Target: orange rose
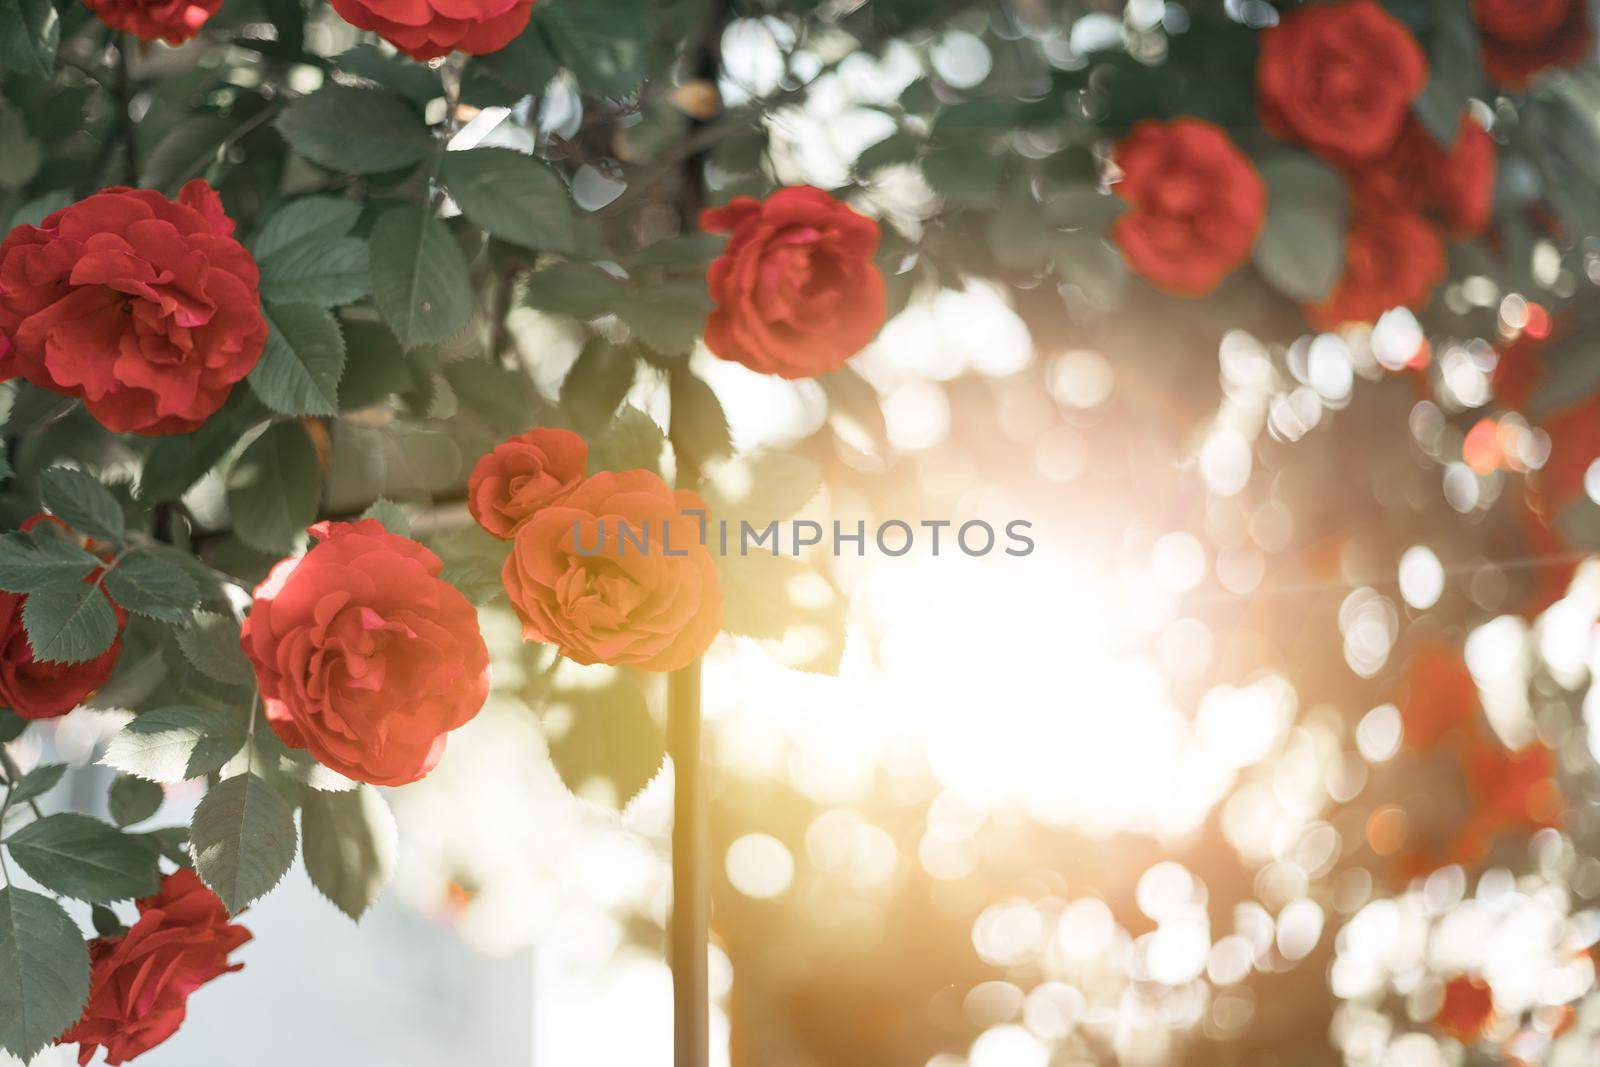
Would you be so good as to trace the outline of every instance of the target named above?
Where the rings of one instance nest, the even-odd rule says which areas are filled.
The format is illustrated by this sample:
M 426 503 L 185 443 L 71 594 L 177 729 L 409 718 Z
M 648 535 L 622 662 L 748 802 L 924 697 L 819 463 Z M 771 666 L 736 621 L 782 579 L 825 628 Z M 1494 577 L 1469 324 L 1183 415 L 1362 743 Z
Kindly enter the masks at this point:
M 503 442 L 479 460 L 470 475 L 467 491 L 468 508 L 476 522 L 492 535 L 503 540 L 512 538 L 517 527 L 541 508 L 560 500 L 578 485 L 586 473 L 588 449 L 583 439 L 572 431 L 550 428 L 536 428 Z
M 704 512 L 704 503 L 691 491 L 674 492 L 652 471 L 602 472 L 588 479 L 559 503 L 542 508 L 518 528 L 501 577 L 511 602 L 523 624 L 523 639 L 554 643 L 565 657 L 582 664 L 630 665 L 644 670 L 669 671 L 688 665 L 710 645 L 722 623 L 721 587 L 711 555 L 701 542 L 702 522 L 693 512 Z

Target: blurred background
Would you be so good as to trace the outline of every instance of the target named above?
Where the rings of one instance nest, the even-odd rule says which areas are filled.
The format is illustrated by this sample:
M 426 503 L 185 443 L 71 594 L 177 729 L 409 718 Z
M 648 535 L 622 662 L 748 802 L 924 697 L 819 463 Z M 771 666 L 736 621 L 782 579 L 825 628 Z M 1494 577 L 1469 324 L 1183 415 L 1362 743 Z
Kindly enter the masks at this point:
M 724 107 L 810 84 L 804 99 L 762 112 L 758 148 L 730 140 L 706 164 L 717 199 L 764 184 L 855 185 L 851 201 L 886 224 L 897 312 L 844 386 L 763 378 L 697 350 L 687 362 L 725 411 L 735 461 L 788 449 L 814 470 L 778 487 L 816 521 L 1028 520 L 1032 555 L 850 554 L 783 571 L 779 623 L 766 638 L 721 637 L 704 665 L 714 853 L 713 1063 L 730 1067 L 999 1067 L 1534 1064 L 1600 1063 L 1600 1000 L 1594 997 L 1600 887 L 1594 691 L 1600 575 L 1586 560 L 1600 477 L 1582 444 L 1560 537 L 1536 512 L 1555 434 L 1525 404 L 1534 355 L 1553 334 L 1583 340 L 1600 260 L 1591 230 L 1518 227 L 1531 202 L 1570 179 L 1570 211 L 1591 209 L 1600 82 L 1590 66 L 1559 75 L 1519 113 L 1505 99 L 1481 101 L 1504 139 L 1501 240 L 1463 246 L 1429 312 L 1391 311 L 1369 329 L 1308 335 L 1295 304 L 1248 271 L 1205 303 L 1176 301 L 1133 280 L 1093 222 L 1107 207 L 1092 141 L 1123 116 L 1190 109 L 1252 124 L 1244 70 L 1273 4 L 1108 2 L 887 5 L 903 33 L 858 41 L 838 27 L 861 5 L 834 2 L 826 32 L 799 33 L 804 4 L 738 11 L 720 35 Z M 671 980 L 664 959 L 673 768 L 662 765 L 660 680 L 572 667 L 522 645 L 504 602 L 482 608 L 495 665 L 494 697 L 424 782 L 387 794 L 401 829 L 397 882 L 358 928 L 321 901 L 300 870 L 247 913 L 246 969 L 197 993 L 185 1028 L 141 1063 L 255 1067 L 318 1053 L 325 1064 L 668 1065 Z M 580 152 L 593 104 L 565 72 L 531 96 L 483 91 L 454 147 L 495 144 L 566 156 L 580 208 L 603 208 L 627 183 Z M 505 429 L 464 438 L 376 418 L 343 418 L 334 426 L 329 495 L 446 485 Z M 38 725 L 12 747 L 21 767 L 56 758 L 82 768 L 68 786 L 87 807 L 106 791 L 95 752 L 127 717 L 111 705 Z M 585 332 L 524 292 L 509 311 L 509 341 L 544 405 L 556 404 Z M 625 401 L 665 425 L 676 372 L 645 360 Z M 304 48 L 336 56 L 357 39 L 331 16 L 310 19 Z M 476 401 L 446 352 L 434 414 Z M 934 115 L 998 99 L 1011 108 L 966 117 L 927 141 Z M 184 499 L 201 519 L 221 506 L 215 475 Z M 450 509 L 418 503 L 418 527 L 450 537 Z M 226 77 L 247 88 L 255 59 L 236 49 Z M 1577 349 L 1549 378 L 1572 390 L 1584 353 Z M 309 92 L 321 72 L 290 64 L 289 84 Z M 199 796 L 177 787 L 164 810 L 184 816 Z M 1401 6 L 1428 28 L 1446 6 Z M 648 159 L 651 112 L 629 134 Z M 512 395 L 507 428 L 531 421 Z M 229 8 L 243 40 L 257 24 Z M 149 59 L 180 68 L 182 48 Z

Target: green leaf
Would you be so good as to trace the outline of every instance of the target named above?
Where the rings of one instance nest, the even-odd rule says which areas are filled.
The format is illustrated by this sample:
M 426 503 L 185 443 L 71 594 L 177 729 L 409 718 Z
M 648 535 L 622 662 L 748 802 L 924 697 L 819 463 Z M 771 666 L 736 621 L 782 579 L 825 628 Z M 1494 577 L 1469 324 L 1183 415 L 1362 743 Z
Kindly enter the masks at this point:
M 633 335 L 659 353 L 673 355 L 689 352 L 704 329 L 712 304 L 704 282 L 676 283 L 656 286 L 639 293 L 628 295 L 617 301 L 614 309 Z
M 726 237 L 714 234 L 691 234 L 657 241 L 644 249 L 633 260 L 633 271 L 662 270 L 672 273 L 703 275 L 710 263 L 720 255 L 726 244 Z
M 426 65 L 415 62 L 404 56 L 382 52 L 374 43 L 362 43 L 333 58 L 336 69 L 377 83 L 420 106 L 443 95 L 439 76 Z
M 179 499 L 217 464 L 267 413 L 250 389 L 235 389 L 222 410 L 213 415 L 197 430 L 189 434 L 165 436 L 158 439 L 147 455 L 138 480 L 138 498 L 145 502 L 162 502 Z
M 313 195 L 292 200 L 272 213 L 249 242 L 249 246 L 258 263 L 295 250 L 299 245 L 315 245 L 319 240 L 348 236 L 355 227 L 361 215 L 362 205 L 357 201 L 330 195 Z
M 638 360 L 630 347 L 620 346 L 602 337 L 594 337 L 586 344 L 563 381 L 560 394 L 560 403 L 571 415 L 580 431 L 592 431 L 606 425 L 612 418 L 634 382 Z
M 712 467 L 701 491 L 710 512 L 717 517 L 747 518 L 761 526 L 773 520 L 791 517 L 814 497 L 821 488 L 821 470 L 815 462 L 804 456 L 782 451 L 761 451 L 727 460 Z
M 54 57 L 60 41 L 60 20 L 50 0 L 0 0 L 0 66 L 35 78 L 50 78 L 54 72 Z
M 836 675 L 842 657 L 846 635 L 847 602 L 818 571 L 791 556 L 774 556 L 764 548 L 752 547 L 747 555 L 738 555 L 737 531 L 730 529 L 729 554 L 716 556 L 724 606 L 723 629 L 730 633 L 762 639 L 768 654 L 788 668 Z
M 126 932 L 127 928 L 110 908 L 104 905 L 93 905 L 91 909 L 91 920 L 97 935 L 101 937 L 112 938 L 120 936 Z
M 397 503 L 380 497 L 361 514 L 361 519 L 376 519 L 391 533 L 409 538 L 411 529 L 410 517 Z
M 403 394 L 415 388 L 416 381 L 403 350 L 388 329 L 379 322 L 352 320 L 343 324 L 347 363 L 339 385 L 339 406 L 342 411 L 355 410 L 381 403 L 396 395 Z
M 113 739 L 100 763 L 153 782 L 173 783 L 197 778 L 218 771 L 243 748 L 248 734 L 248 720 L 242 712 L 180 705 L 146 711 L 136 716 Z
M 450 194 L 467 218 L 498 238 L 529 248 L 562 252 L 572 251 L 575 241 L 574 210 L 565 185 L 553 170 L 531 157 L 507 148 L 491 147 L 445 153 L 442 175 Z
M 198 605 L 199 593 L 196 582 L 181 565 L 158 551 L 147 549 L 140 549 L 127 553 L 104 577 L 105 589 L 119 605 L 128 610 L 161 621 L 181 623 L 190 617 Z
M 59 783 L 66 769 L 66 764 L 51 763 L 38 765 L 22 776 L 18 782 L 11 798 L 12 805 L 20 805 L 42 796 Z
M 28 593 L 48 585 L 80 581 L 96 568 L 103 565 L 101 560 L 66 538 L 42 527 L 33 531 L 21 531 L 0 537 L 0 589 L 16 593 Z
M 659 473 L 665 437 L 653 419 L 638 408 L 626 405 L 603 431 L 590 437 L 589 468 L 591 473 L 603 470 L 620 471 L 645 468 Z
M 47 585 L 30 593 L 23 605 L 23 624 L 36 659 L 46 662 L 71 664 L 95 659 L 110 647 L 117 635 L 117 619 L 110 602 L 97 584 L 79 581 L 66 581 Z
M 185 658 L 200 672 L 213 680 L 232 685 L 244 685 L 254 682 L 254 671 L 240 644 L 240 624 L 233 618 L 208 612 L 199 612 L 189 626 L 177 631 L 176 638 Z
M 75 813 L 59 813 L 33 822 L 12 834 L 5 842 L 14 862 L 43 886 L 62 895 L 95 903 L 143 897 L 155 893 L 160 884 L 155 852 L 140 841 L 95 818 Z
M 698 469 L 731 452 L 730 432 L 720 400 L 706 383 L 683 367 L 673 366 L 669 381 L 671 412 L 669 436 L 681 466 L 686 462 Z
M 1291 298 L 1312 303 L 1326 297 L 1343 273 L 1348 196 L 1344 181 L 1335 171 L 1307 155 L 1280 153 L 1262 163 L 1261 173 L 1268 186 L 1268 209 L 1265 225 L 1254 252 L 1255 265 L 1270 284 Z
M 352 920 L 358 920 L 393 876 L 397 847 L 397 830 L 392 813 L 378 790 L 366 784 L 344 792 L 313 792 L 305 798 L 300 812 L 305 868 L 314 886 Z
M 587 319 L 612 312 L 625 291 L 624 285 L 619 279 L 590 264 L 567 263 L 540 270 L 528 279 L 523 294 L 523 302 L 528 306 L 542 311 Z
M 983 150 L 966 145 L 940 147 L 929 153 L 922 161 L 922 168 L 929 187 L 942 198 L 951 204 L 964 207 L 983 208 L 992 206 L 997 196 L 1002 176 L 1003 161 Z
M 297 423 L 279 423 L 269 427 L 244 451 L 227 476 L 227 502 L 235 533 L 248 544 L 264 552 L 286 552 L 292 550 L 306 527 L 315 520 L 321 493 L 322 476 L 315 447 L 304 429 Z
M 371 236 L 371 277 L 373 298 L 384 318 L 402 345 L 408 348 L 444 342 L 466 327 L 471 313 L 472 293 L 466 262 L 450 229 L 427 213 L 425 207 L 410 205 L 390 209 L 381 217 Z
M 345 362 L 344 340 L 336 317 L 321 307 L 305 303 L 274 305 L 265 310 L 270 332 L 260 359 L 248 376 L 251 388 L 266 406 L 281 414 L 333 416 L 338 413 L 338 389 Z
M 13 211 L 7 224 L 6 232 L 23 225 L 37 226 L 49 215 L 73 203 L 74 198 L 68 190 L 56 190 L 42 194 L 24 202 Z
M 223 150 L 242 118 L 209 113 L 196 115 L 179 121 L 162 138 L 150 153 L 143 167 L 142 184 L 173 196 L 187 180 L 202 175 L 222 157 Z
M 0 743 L 7 743 L 14 740 L 25 732 L 30 721 L 22 718 L 11 708 L 0 708 Z
M 331 307 L 352 302 L 366 295 L 370 287 L 367 243 L 350 235 L 362 212 L 360 203 L 331 196 L 311 196 L 292 201 L 269 218 L 250 245 L 261 270 L 261 298 L 273 303 Z
M 61 905 L 46 896 L 9 886 L 0 891 L 0 1048 L 25 1062 L 57 1038 L 79 1018 L 88 995 L 90 968 L 85 938 Z M 8 31 L 0 29 L 0 40 L 6 40 Z
M 72 468 L 58 466 L 49 468 L 40 478 L 40 497 L 45 507 L 78 533 L 111 541 L 118 541 L 124 536 L 125 524 L 122 509 L 115 496 L 88 473 Z
M 155 815 L 165 798 L 165 792 L 161 785 L 141 778 L 127 775 L 119 775 L 113 782 L 108 793 L 108 809 L 113 821 L 120 828 L 141 822 Z
M 272 889 L 281 879 L 295 857 L 296 833 L 292 812 L 286 801 L 262 777 L 248 773 L 228 778 L 209 790 L 195 811 L 189 840 L 197 873 L 219 896 L 233 915 Z
M 625 807 L 661 768 L 665 744 L 660 728 L 650 715 L 642 691 L 631 679 L 620 678 L 601 688 L 563 688 L 549 696 L 543 719 L 551 760 L 564 783 L 574 794 L 619 808 Z M 581 671 L 565 663 L 558 669 L 557 683 Z
M 38 171 L 43 160 L 42 147 L 29 133 L 22 114 L 15 109 L 0 103 L 0 144 L 6 145 L 6 152 L 0 155 L 0 187 L 13 190 L 21 190 Z
M 300 155 L 330 169 L 356 174 L 371 174 L 397 170 L 423 161 L 435 145 L 420 117 L 402 101 L 381 91 L 352 88 L 331 83 L 291 103 L 275 122 L 281 134 Z

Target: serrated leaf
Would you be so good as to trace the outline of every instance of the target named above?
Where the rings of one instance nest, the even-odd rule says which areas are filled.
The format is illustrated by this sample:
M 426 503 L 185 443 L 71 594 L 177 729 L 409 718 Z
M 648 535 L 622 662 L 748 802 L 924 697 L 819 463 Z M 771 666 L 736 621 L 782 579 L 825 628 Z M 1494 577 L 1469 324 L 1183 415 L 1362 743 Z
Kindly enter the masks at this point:
M 719 399 L 709 385 L 682 366 L 673 366 L 669 381 L 669 394 L 672 415 L 669 424 L 669 437 L 681 465 L 686 463 L 695 469 L 702 468 L 731 451 L 731 436 L 726 416 Z
M 354 229 L 361 215 L 362 206 L 359 202 L 329 195 L 318 195 L 298 198 L 282 206 L 268 218 L 249 242 L 249 247 L 258 262 L 272 258 L 305 243 L 316 243 L 319 239 L 345 237 Z
M 730 459 L 711 468 L 701 492 L 712 515 L 746 518 L 763 523 L 792 516 L 814 497 L 821 487 L 821 471 L 815 462 L 804 456 L 782 451 L 762 451 Z
M 12 805 L 20 805 L 42 796 L 59 783 L 66 769 L 66 764 L 51 763 L 38 765 L 22 776 L 18 782 L 11 798 Z
M 126 932 L 127 928 L 109 907 L 102 905 L 93 905 L 91 909 L 91 920 L 97 936 L 109 938 L 120 936 Z
M 181 623 L 188 619 L 199 605 L 199 590 L 194 580 L 181 565 L 159 552 L 148 549 L 139 549 L 124 555 L 104 577 L 104 588 L 118 604 L 127 610 L 161 621 Z
M 659 472 L 665 437 L 656 422 L 638 408 L 625 406 L 602 432 L 590 436 L 589 469 L 591 473 L 604 470 L 619 471 L 635 469 L 647 469 Z
M 159 439 L 147 455 L 138 481 L 138 498 L 144 502 L 162 502 L 179 499 L 223 458 L 267 413 L 251 389 L 235 389 L 223 409 L 209 418 L 199 429 L 190 434 L 166 436 Z
M 46 896 L 11 886 L 0 891 L 0 1048 L 25 1062 L 53 1041 L 78 1019 L 88 995 L 90 968 L 86 944 L 77 926 L 58 903 Z
M 315 519 L 321 492 L 322 474 L 315 448 L 305 430 L 298 423 L 280 423 L 269 427 L 244 451 L 227 476 L 227 500 L 234 531 L 245 543 L 265 552 L 290 552 L 306 527 Z
M 158 142 L 145 163 L 142 184 L 173 196 L 187 180 L 204 174 L 219 158 L 242 117 L 225 117 L 215 114 L 199 114 L 180 121 Z
M 704 329 L 712 303 L 703 282 L 656 286 L 639 293 L 626 295 L 615 303 L 614 310 L 635 337 L 659 353 L 673 355 L 690 351 Z
M 95 659 L 110 647 L 117 635 L 117 619 L 110 602 L 97 584 L 79 581 L 70 581 L 50 584 L 31 592 L 23 604 L 23 624 L 36 659 L 46 662 L 71 664 Z
M 633 346 L 620 346 L 603 337 L 594 337 L 585 345 L 562 383 L 560 394 L 560 405 L 571 414 L 579 431 L 593 431 L 609 422 L 625 398 L 635 379 L 638 361 Z
M 333 307 L 351 303 L 367 295 L 370 289 L 370 269 L 367 244 L 359 239 L 344 237 L 300 244 L 261 262 L 260 292 L 263 299 L 276 304 L 304 304 L 322 307 Z
M 301 806 L 302 847 L 307 874 L 318 890 L 351 919 L 358 921 L 393 876 L 397 847 L 397 830 L 392 813 L 378 790 L 366 784 L 345 792 L 315 792 L 307 796 Z
M 360 515 L 362 519 L 376 519 L 391 533 L 401 536 L 410 536 L 411 523 L 408 515 L 399 505 L 392 501 L 380 497 Z
M 602 270 L 589 264 L 567 263 L 540 270 L 527 280 L 522 295 L 523 302 L 528 306 L 542 311 L 582 318 L 591 318 L 612 312 L 617 301 L 625 292 L 623 282 Z
M 442 176 L 452 198 L 470 220 L 498 238 L 533 249 L 571 252 L 575 241 L 573 205 L 564 183 L 549 167 L 534 158 L 506 148 L 489 147 L 445 153 Z
M 551 759 L 564 783 L 575 794 L 623 808 L 660 770 L 664 755 L 664 737 L 648 710 L 642 691 L 629 679 L 620 679 L 599 689 L 563 688 L 550 696 L 544 725 Z M 573 668 L 563 664 L 557 677 L 558 685 Z
M 208 612 L 199 612 L 189 626 L 177 631 L 176 638 L 185 658 L 204 675 L 216 681 L 231 685 L 245 685 L 254 682 L 254 671 L 240 644 L 240 624 L 233 618 Z
M 114 495 L 89 473 L 72 468 L 50 467 L 40 476 L 40 497 L 45 507 L 78 533 L 111 541 L 118 541 L 124 536 L 125 522 L 121 507 Z
M 135 776 L 119 775 L 113 782 L 108 793 L 108 809 L 114 823 L 121 828 L 146 820 L 157 813 L 165 797 L 165 792 L 161 785 Z
M 147 711 L 136 716 L 113 739 L 100 763 L 153 782 L 170 783 L 193 779 L 218 771 L 243 748 L 248 736 L 248 722 L 243 713 L 179 705 Z
M 0 537 L 0 590 L 18 593 L 28 593 L 48 585 L 79 581 L 103 563 L 98 558 L 62 536 L 58 536 L 46 530 L 18 532 Z
M 371 236 L 371 277 L 373 298 L 382 316 L 402 345 L 407 348 L 444 342 L 466 327 L 471 313 L 472 293 L 466 262 L 450 229 L 415 204 L 390 209 L 381 217 Z
M 766 651 L 778 662 L 791 668 L 817 673 L 836 674 L 843 654 L 846 636 L 847 603 L 820 573 L 791 556 L 776 556 L 761 548 L 752 547 L 746 555 L 737 554 L 737 534 L 730 530 L 728 555 L 715 556 L 723 599 L 723 629 L 729 633 L 762 639 Z
M 421 162 L 434 149 L 434 143 L 420 117 L 402 101 L 381 91 L 352 88 L 331 83 L 291 103 L 276 121 L 276 127 L 298 154 L 330 169 L 356 174 L 370 174 L 396 170 Z
M 325 309 L 311 304 L 283 304 L 270 306 L 265 313 L 270 331 L 260 359 L 247 378 L 253 391 L 267 407 L 282 414 L 301 416 L 330 416 L 338 414 L 338 392 L 345 361 L 344 341 L 337 319 Z
M 36 78 L 49 78 L 54 72 L 54 57 L 60 41 L 60 21 L 55 8 L 48 0 L 0 0 L 0 66 Z
M 103 903 L 152 895 L 160 886 L 155 852 L 140 841 L 95 818 L 75 813 L 60 813 L 32 822 L 9 836 L 5 843 L 14 862 L 41 885 L 61 895 L 94 903 Z
M 292 812 L 287 802 L 262 777 L 248 773 L 228 778 L 209 790 L 196 810 L 189 836 L 196 872 L 234 914 L 272 889 L 281 879 L 293 861 L 296 848 L 296 833 Z
M 1335 171 L 1309 156 L 1282 152 L 1263 163 L 1260 170 L 1268 188 L 1268 210 L 1264 228 L 1254 250 L 1255 265 L 1270 284 L 1289 297 L 1310 303 L 1324 299 L 1338 280 L 1343 269 L 1348 194 L 1344 182 Z

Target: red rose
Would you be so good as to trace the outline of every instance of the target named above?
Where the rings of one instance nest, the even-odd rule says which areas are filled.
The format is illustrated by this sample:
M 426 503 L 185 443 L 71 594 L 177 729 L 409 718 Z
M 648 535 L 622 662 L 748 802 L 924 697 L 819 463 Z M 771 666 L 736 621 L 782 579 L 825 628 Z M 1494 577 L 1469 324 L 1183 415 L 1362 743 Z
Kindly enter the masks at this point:
M 126 621 L 126 612 L 112 601 L 112 607 L 117 619 L 117 634 L 109 648 L 98 657 L 84 662 L 62 663 L 37 660 L 23 625 L 23 610 L 28 596 L 0 591 L 0 707 L 9 707 L 22 718 L 32 720 L 61 716 L 74 709 L 105 683 L 113 671 L 121 646 L 121 634 Z M 65 524 L 51 516 L 40 514 L 23 521 L 21 529 L 28 532 L 44 521 L 66 529 Z M 86 581 L 98 580 L 100 571 L 87 576 Z M 85 547 L 96 551 L 96 542 L 85 542 Z
M 1382 153 L 1394 141 L 1416 98 L 1428 81 L 1428 64 L 1421 49 L 1406 27 L 1373 0 L 1337 0 L 1298 9 L 1284 16 L 1278 25 L 1263 31 L 1255 78 L 1262 124 L 1282 136 L 1302 142 L 1313 150 L 1345 161 L 1369 159 Z
M 475 55 L 497 52 L 519 36 L 527 25 L 534 0 L 331 0 L 333 8 L 345 21 L 358 28 L 375 31 L 402 52 L 421 62 L 431 60 L 457 50 Z
M 474 519 L 489 533 L 500 539 L 510 539 L 519 525 L 537 511 L 569 494 L 583 479 L 587 465 L 587 445 L 579 435 L 563 429 L 536 428 L 502 442 L 478 461 L 470 475 L 467 489 L 468 507 Z
M 1556 767 L 1554 754 L 1541 744 L 1534 743 L 1510 752 L 1496 741 L 1486 740 L 1472 745 L 1462 754 L 1461 761 L 1468 791 L 1473 803 L 1474 823 L 1490 833 L 1502 830 L 1531 830 L 1560 824 L 1562 800 L 1559 787 L 1554 778 Z
M 1591 51 L 1591 31 L 1586 0 L 1474 0 L 1473 9 L 1481 34 L 1483 65 L 1490 77 L 1502 87 L 1516 90 L 1525 88 L 1532 76 L 1547 68 L 1571 66 L 1583 61 Z
M 1453 237 L 1464 238 L 1484 232 L 1490 221 L 1498 148 L 1487 132 L 1467 113 L 1461 114 L 1456 137 L 1448 152 L 1442 150 L 1418 119 L 1409 117 L 1394 144 L 1381 156 L 1353 170 L 1350 177 L 1356 201 L 1377 204 L 1437 215 Z
M 1537 478 L 1537 495 L 1540 511 L 1553 520 L 1568 503 L 1585 494 L 1585 477 L 1589 468 L 1600 456 L 1600 398 L 1592 397 L 1548 417 L 1541 425 L 1550 438 L 1550 453 Z
M 1481 1037 L 1492 1021 L 1494 1014 L 1492 991 L 1489 986 L 1478 977 L 1464 975 L 1453 978 L 1446 984 L 1441 1005 L 1433 1021 L 1440 1031 L 1464 1045 L 1472 1045 Z
M 708 287 L 715 306 L 707 322 L 705 342 L 715 356 L 740 363 L 755 371 L 792 379 L 835 371 L 870 342 L 886 319 L 885 283 L 872 259 L 880 239 L 879 225 L 822 191 L 808 187 L 783 188 L 762 201 L 739 196 L 723 207 L 702 212 L 701 225 L 706 231 L 732 234 L 723 253 L 708 269 Z
M 1332 329 L 1349 322 L 1372 323 L 1387 310 L 1402 306 L 1418 310 L 1426 304 L 1433 289 L 1445 273 L 1444 246 L 1438 234 L 1426 220 L 1413 212 L 1358 205 L 1345 241 L 1346 257 L 1343 274 L 1330 295 L 1322 303 L 1304 305 L 1307 318 L 1317 329 Z
M 445 747 L 445 734 L 473 719 L 487 698 L 490 666 L 474 608 L 456 588 L 439 578 L 441 560 L 417 542 L 387 532 L 379 522 L 369 519 L 354 523 L 320 523 L 309 530 L 319 542 L 303 556 L 278 563 L 255 592 L 255 603 L 243 626 L 242 643 L 255 668 L 267 718 L 285 745 L 309 751 L 319 762 L 352 779 L 379 785 L 399 785 L 418 780 L 436 765 Z
M 555 643 L 563 656 L 582 664 L 604 663 L 667 672 L 688 665 L 710 645 L 722 623 L 722 600 L 716 568 L 701 538 L 701 518 L 685 511 L 704 511 L 705 504 L 691 491 L 674 492 L 652 471 L 602 472 L 586 480 L 563 501 L 543 508 L 518 528 L 501 578 L 523 626 L 523 639 Z
M 114 30 L 127 33 L 146 41 L 161 39 L 172 45 L 179 45 L 195 36 L 208 19 L 220 8 L 222 0 L 85 0 L 85 5 L 107 26 Z
M 1478 688 L 1459 651 L 1446 645 L 1432 645 L 1421 650 L 1409 666 L 1405 699 L 1401 706 L 1405 743 L 1415 749 L 1424 750 L 1436 747 L 1448 739 L 1464 740 L 1473 737 L 1479 700 Z
M 1202 296 L 1212 291 L 1224 276 L 1248 260 L 1265 218 L 1266 187 L 1255 167 L 1220 127 L 1201 119 L 1182 118 L 1166 122 L 1141 120 L 1115 148 L 1114 161 L 1124 174 L 1113 190 L 1132 206 L 1114 223 L 1112 235 L 1132 269 L 1164 290 L 1183 296 Z
M 241 969 L 242 963 L 229 964 L 228 955 L 252 938 L 245 927 L 231 923 L 224 904 L 190 869 L 180 869 L 164 877 L 158 894 L 136 902 L 140 918 L 122 935 L 90 940 L 91 979 L 89 996 L 81 1019 L 58 1040 L 64 1044 L 79 1043 L 79 1065 L 87 1065 L 102 1046 L 107 1050 L 106 1063 L 115 1067 L 157 1046 L 178 1030 L 185 1017 L 188 996 L 220 975 Z
M 9 351 L 0 354 L 0 379 L 20 376 L 39 387 L 82 399 L 91 415 L 112 432 L 166 434 L 192 431 L 224 403 L 232 387 L 255 367 L 268 331 L 259 305 L 257 267 L 248 252 L 227 233 L 232 228 L 209 186 L 197 179 L 173 201 L 152 190 L 110 188 L 50 215 L 38 226 L 20 225 L 0 245 L 0 331 L 12 341 Z

